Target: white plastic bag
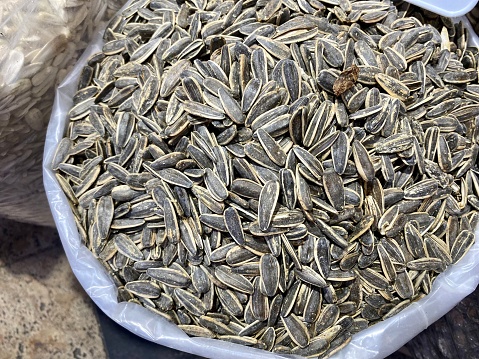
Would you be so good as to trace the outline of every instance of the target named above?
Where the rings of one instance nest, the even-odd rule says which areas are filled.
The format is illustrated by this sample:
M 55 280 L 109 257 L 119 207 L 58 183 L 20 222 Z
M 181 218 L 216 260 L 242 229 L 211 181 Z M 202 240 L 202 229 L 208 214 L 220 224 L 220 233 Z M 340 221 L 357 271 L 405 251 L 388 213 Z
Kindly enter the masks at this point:
M 0 215 L 23 222 L 30 222 L 42 225 L 53 225 L 42 183 L 42 171 L 41 166 L 45 135 L 53 103 L 55 86 L 59 84 L 71 69 L 98 29 L 127 0 L 2 0 L 0 4 L 0 191 Z
M 413 4 L 444 16 L 451 17 L 459 16 L 467 14 L 478 2 L 477 0 L 466 0 L 452 1 L 444 0 L 440 1 L 436 0 L 409 0 L 409 2 Z
M 467 15 L 467 17 L 470 22 L 473 29 L 475 29 L 475 33 L 479 33 L 479 3 L 478 3 L 475 8 L 470 11 Z
M 104 268 L 87 248 L 81 244 L 72 213 L 67 199 L 56 180 L 50 165 L 56 148 L 63 136 L 67 122 L 66 115 L 71 107 L 78 77 L 88 57 L 102 48 L 101 36 L 87 50 L 73 70 L 58 89 L 46 139 L 44 159 L 44 182 L 51 209 L 66 253 L 74 273 L 92 300 L 114 321 L 138 335 L 153 342 L 187 352 L 211 358 L 245 358 L 252 359 L 298 357 L 287 355 L 281 355 L 218 340 L 202 338 L 190 338 L 178 328 L 161 317 L 136 304 L 130 303 L 118 303 L 116 286 Z M 475 290 L 479 282 L 479 240 L 460 262 L 449 268 L 437 278 L 429 295 L 411 305 L 397 315 L 371 327 L 353 336 L 352 342 L 332 358 L 347 358 L 364 359 L 383 358 L 395 351 L 450 310 L 462 299 Z M 476 229 L 476 239 L 479 233 Z

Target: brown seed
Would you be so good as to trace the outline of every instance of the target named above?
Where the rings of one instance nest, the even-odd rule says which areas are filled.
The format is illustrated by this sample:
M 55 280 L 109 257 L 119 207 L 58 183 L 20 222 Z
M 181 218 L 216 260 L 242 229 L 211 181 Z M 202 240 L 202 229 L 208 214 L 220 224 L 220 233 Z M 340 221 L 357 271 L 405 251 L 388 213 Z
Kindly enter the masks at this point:
M 341 73 L 334 83 L 333 87 L 333 91 L 335 96 L 339 96 L 345 92 L 352 88 L 358 79 L 359 73 L 359 68 L 354 64 L 353 64 Z

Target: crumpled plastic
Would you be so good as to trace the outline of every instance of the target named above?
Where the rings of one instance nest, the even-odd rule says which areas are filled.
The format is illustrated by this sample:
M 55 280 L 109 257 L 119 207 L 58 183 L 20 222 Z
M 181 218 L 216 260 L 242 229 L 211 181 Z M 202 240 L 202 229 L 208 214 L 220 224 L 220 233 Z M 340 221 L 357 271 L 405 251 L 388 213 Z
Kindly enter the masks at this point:
M 282 355 L 214 339 L 189 337 L 175 325 L 165 319 L 134 303 L 118 303 L 116 286 L 104 267 L 95 259 L 93 255 L 81 242 L 68 201 L 56 180 L 51 165 L 55 150 L 65 131 L 67 124 L 67 113 L 71 107 L 79 75 L 89 56 L 101 50 L 102 44 L 100 33 L 86 51 L 73 70 L 58 88 L 46 139 L 43 166 L 44 184 L 51 210 L 66 254 L 74 274 L 90 297 L 102 311 L 118 324 L 147 340 L 182 351 L 210 358 L 248 359 L 301 358 L 294 355 Z M 379 359 L 388 356 L 445 314 L 464 298 L 475 290 L 479 282 L 479 228 L 475 230 L 476 242 L 463 259 L 439 275 L 433 284 L 430 294 L 418 301 L 413 303 L 396 315 L 354 335 L 351 342 L 344 348 L 333 356 L 332 359 Z M 477 36 L 474 43 L 479 44 Z

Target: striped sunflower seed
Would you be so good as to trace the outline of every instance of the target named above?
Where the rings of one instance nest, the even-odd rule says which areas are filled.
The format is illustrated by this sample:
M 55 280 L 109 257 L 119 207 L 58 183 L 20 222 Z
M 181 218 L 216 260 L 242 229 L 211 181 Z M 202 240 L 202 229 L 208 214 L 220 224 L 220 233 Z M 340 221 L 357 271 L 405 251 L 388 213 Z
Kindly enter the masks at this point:
M 329 357 L 349 343 L 352 334 L 391 316 L 429 293 L 437 274 L 464 257 L 474 242 L 474 231 L 479 219 L 479 182 L 477 174 L 479 95 L 477 80 L 478 52 L 466 46 L 465 28 L 441 17 L 442 31 L 436 32 L 437 19 L 417 8 L 381 1 L 328 1 L 196 2 L 180 5 L 173 2 L 136 0 L 108 26 L 103 51 L 88 60 L 70 111 L 65 138 L 59 142 L 51 164 L 71 206 L 83 242 L 110 271 L 119 288 L 119 300 L 137 302 L 176 324 L 189 335 L 213 338 L 281 353 Z M 9 105 L 0 101 L 0 108 L 10 113 Z M 40 84 L 41 75 L 30 82 Z

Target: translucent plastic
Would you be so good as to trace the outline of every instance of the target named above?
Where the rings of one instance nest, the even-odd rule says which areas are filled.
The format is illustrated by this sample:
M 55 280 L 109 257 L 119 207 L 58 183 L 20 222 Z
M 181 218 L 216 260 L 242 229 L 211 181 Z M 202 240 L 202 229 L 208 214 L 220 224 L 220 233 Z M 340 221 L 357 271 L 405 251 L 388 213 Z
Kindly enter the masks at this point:
M 105 269 L 85 246 L 81 244 L 70 207 L 66 198 L 59 186 L 50 165 L 57 145 L 63 136 L 67 124 L 66 115 L 72 104 L 72 98 L 76 90 L 76 83 L 81 70 L 90 55 L 101 50 L 101 35 L 87 50 L 73 70 L 58 89 L 47 134 L 44 157 L 44 183 L 52 213 L 71 267 L 77 278 L 87 293 L 103 312 L 116 322 L 141 337 L 165 346 L 210 358 L 249 359 L 289 358 L 298 356 L 281 355 L 218 340 L 202 338 L 190 338 L 177 327 L 159 316 L 136 304 L 130 303 L 117 303 L 117 288 Z M 332 358 L 336 359 L 376 359 L 383 358 L 392 353 L 449 311 L 461 300 L 475 290 L 479 282 L 479 240 L 474 245 L 462 260 L 438 276 L 429 295 L 411 305 L 394 317 L 373 326 L 353 336 L 352 342 Z M 478 238 L 479 230 L 476 230 L 476 238 Z
M 0 5 L 0 204 L 0 215 L 19 221 L 35 223 L 41 225 L 53 225 L 42 183 L 42 160 L 45 136 L 56 87 L 70 70 L 103 23 L 113 15 L 126 0 L 1 0 Z
M 408 0 L 408 2 L 421 7 L 425 9 L 447 17 L 457 17 L 462 16 L 466 14 L 473 9 L 478 2 L 478 0 Z
M 473 27 L 467 17 L 464 16 L 462 17 L 452 19 L 456 22 L 462 21 L 467 29 L 469 30 L 470 37 L 469 42 L 470 45 L 473 46 L 479 47 L 479 37 L 475 32 Z

